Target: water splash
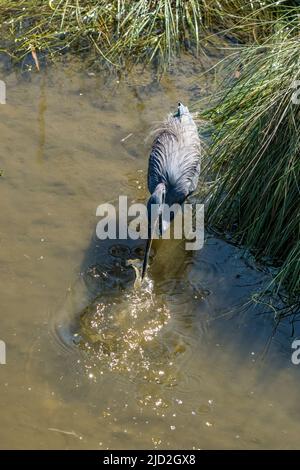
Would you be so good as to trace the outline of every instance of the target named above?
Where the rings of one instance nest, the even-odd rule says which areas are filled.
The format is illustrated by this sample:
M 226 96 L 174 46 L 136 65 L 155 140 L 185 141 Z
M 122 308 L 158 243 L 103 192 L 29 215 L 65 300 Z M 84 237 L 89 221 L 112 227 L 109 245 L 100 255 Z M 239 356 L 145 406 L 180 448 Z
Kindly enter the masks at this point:
M 174 384 L 174 376 L 172 368 L 176 347 L 172 349 L 165 339 L 164 329 L 168 330 L 167 326 L 170 319 L 170 313 L 164 302 L 154 294 L 152 281 L 148 279 L 142 286 L 137 278 L 136 287 L 132 290 L 124 293 L 122 297 L 112 297 L 105 295 L 98 298 L 81 313 L 80 317 L 78 334 L 80 338 L 78 345 L 85 356 L 95 367 L 103 373 L 104 369 L 112 371 L 123 372 L 132 379 L 139 378 L 148 382 Z M 96 376 L 98 372 L 94 371 L 92 375 Z

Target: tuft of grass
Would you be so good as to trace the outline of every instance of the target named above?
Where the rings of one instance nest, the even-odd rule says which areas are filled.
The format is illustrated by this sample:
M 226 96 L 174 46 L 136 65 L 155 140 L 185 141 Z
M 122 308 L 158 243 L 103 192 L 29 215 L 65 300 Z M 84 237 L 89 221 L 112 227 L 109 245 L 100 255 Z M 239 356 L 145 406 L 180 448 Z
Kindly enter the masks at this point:
M 219 101 L 206 114 L 214 123 L 213 143 L 210 149 L 209 172 L 213 171 L 216 177 L 211 194 L 208 209 L 209 222 L 221 230 L 231 232 L 234 240 L 253 250 L 257 257 L 264 260 L 271 260 L 277 269 L 272 286 L 273 290 L 287 292 L 289 303 L 300 305 L 300 68 L 299 17 L 294 16 L 286 22 L 276 23 L 277 31 L 262 44 L 245 48 L 238 59 L 234 61 L 230 75 L 230 82 L 220 90 Z
M 254 0 L 194 0 L 110 0 L 10 0 L 0 0 L 0 33 L 2 38 L 0 48 L 5 50 L 14 58 L 22 58 L 31 51 L 44 52 L 51 58 L 67 51 L 86 53 L 92 53 L 93 60 L 97 58 L 114 67 L 121 67 L 138 61 L 149 62 L 156 60 L 158 64 L 165 66 L 169 64 L 173 56 L 183 49 L 190 49 L 197 53 L 200 47 L 201 37 L 209 31 L 212 36 L 220 32 L 226 33 L 240 41 L 259 41 L 272 31 L 274 21 L 294 5 L 294 1 Z

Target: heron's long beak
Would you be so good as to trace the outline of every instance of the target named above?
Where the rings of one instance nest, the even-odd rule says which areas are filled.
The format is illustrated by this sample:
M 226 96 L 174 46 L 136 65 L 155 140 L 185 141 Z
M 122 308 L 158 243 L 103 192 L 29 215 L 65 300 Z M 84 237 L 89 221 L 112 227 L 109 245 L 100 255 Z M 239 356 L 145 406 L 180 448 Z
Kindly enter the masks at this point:
M 151 213 L 149 218 L 148 216 L 148 236 L 147 240 L 146 247 L 143 264 L 142 273 L 142 280 L 143 280 L 147 270 L 150 252 L 151 250 L 151 246 L 156 229 L 158 221 L 160 225 L 160 231 L 161 229 L 162 224 L 161 203 L 160 206 L 160 210 L 159 210 L 156 218 L 152 227 L 151 220 Z
M 147 241 L 145 253 L 143 264 L 142 273 L 142 280 L 144 279 L 146 272 L 148 264 L 151 247 L 153 238 L 151 235 L 151 237 L 147 239 Z
M 147 240 L 146 247 L 143 264 L 142 273 L 142 280 L 143 280 L 147 270 L 150 252 L 154 234 L 156 229 L 157 223 L 159 219 L 159 214 L 158 217 L 156 219 L 153 227 L 151 227 L 151 224 L 149 220 L 149 224 L 148 236 Z

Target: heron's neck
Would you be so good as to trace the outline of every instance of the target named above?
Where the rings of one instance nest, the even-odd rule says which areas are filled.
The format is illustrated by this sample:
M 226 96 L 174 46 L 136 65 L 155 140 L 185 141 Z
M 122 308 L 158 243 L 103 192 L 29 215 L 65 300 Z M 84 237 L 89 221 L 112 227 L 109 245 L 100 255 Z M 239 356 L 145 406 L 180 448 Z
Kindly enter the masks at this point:
M 163 202 L 163 195 L 165 191 L 165 186 L 162 182 L 156 186 L 156 187 L 154 191 L 151 195 L 148 201 L 147 208 L 148 206 L 148 215 L 151 219 L 151 215 L 153 211 L 153 210 L 157 210 L 158 212 L 161 210 Z
M 166 185 L 163 183 L 159 183 L 156 187 L 152 195 L 153 200 L 158 204 L 162 204 L 163 200 L 162 194 L 166 191 Z

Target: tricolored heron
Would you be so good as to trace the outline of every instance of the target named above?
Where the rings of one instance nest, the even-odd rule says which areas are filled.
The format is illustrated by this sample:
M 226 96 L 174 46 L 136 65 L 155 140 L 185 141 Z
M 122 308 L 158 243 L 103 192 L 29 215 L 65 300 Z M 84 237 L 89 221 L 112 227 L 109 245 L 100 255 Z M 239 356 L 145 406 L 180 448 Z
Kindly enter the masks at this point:
M 155 136 L 149 160 L 148 175 L 148 188 L 151 195 L 148 201 L 147 207 L 148 211 L 148 235 L 142 271 L 142 278 L 144 278 L 147 268 L 150 251 L 155 228 L 158 221 L 160 234 L 162 233 L 162 225 L 161 220 L 164 203 L 170 207 L 175 203 L 179 204 L 183 204 L 187 197 L 193 193 L 197 187 L 200 171 L 200 142 L 197 127 L 188 109 L 182 103 L 178 103 L 178 112 L 174 115 L 170 114 L 162 124 L 155 132 Z M 155 216 L 153 222 L 152 211 L 155 206 Z

